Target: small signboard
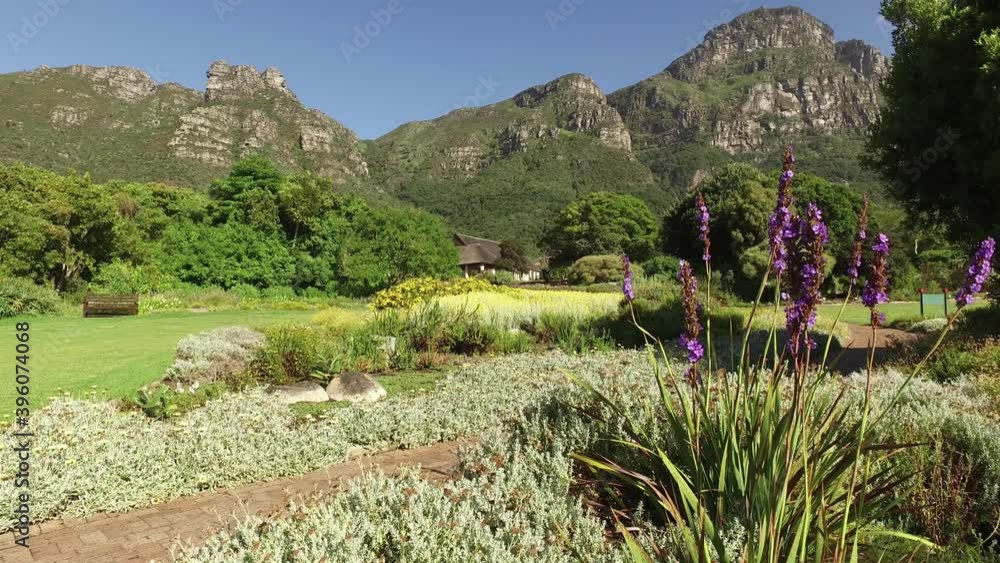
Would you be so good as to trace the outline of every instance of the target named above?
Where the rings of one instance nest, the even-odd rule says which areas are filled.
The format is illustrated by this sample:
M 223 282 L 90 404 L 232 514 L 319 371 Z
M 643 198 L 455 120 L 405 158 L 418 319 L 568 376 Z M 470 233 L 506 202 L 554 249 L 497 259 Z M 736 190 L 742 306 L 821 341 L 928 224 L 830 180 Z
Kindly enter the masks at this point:
M 945 318 L 948 316 L 948 299 L 949 295 L 947 287 L 942 292 L 937 294 L 931 293 L 926 293 L 924 289 L 920 289 L 920 312 L 922 317 L 925 317 L 925 307 L 934 306 L 943 306 Z

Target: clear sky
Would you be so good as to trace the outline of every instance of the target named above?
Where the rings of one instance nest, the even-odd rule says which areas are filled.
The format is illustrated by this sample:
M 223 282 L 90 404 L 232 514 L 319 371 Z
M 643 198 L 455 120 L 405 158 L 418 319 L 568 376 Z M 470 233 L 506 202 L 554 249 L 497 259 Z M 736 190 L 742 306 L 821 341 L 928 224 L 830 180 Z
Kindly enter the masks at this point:
M 588 74 L 608 93 L 665 69 L 671 60 L 697 44 L 708 29 L 762 5 L 777 7 L 785 3 L 744 0 L 72 0 L 3 0 L 0 4 L 0 73 L 31 69 L 41 65 L 126 65 L 144 69 L 159 81 L 171 81 L 202 90 L 208 65 L 215 60 L 282 69 L 290 86 L 307 106 L 319 108 L 366 138 L 378 137 L 405 122 L 436 117 L 463 105 L 493 103 L 572 71 Z M 861 38 L 889 52 L 889 33 L 878 17 L 878 0 L 803 0 L 795 3 L 834 27 L 838 39 Z

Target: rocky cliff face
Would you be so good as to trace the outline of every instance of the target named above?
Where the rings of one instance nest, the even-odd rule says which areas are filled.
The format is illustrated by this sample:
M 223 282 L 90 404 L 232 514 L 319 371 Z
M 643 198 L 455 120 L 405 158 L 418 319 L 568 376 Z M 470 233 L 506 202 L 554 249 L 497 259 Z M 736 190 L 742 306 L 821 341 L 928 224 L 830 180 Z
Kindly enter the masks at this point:
M 701 45 L 674 61 L 662 73 L 611 95 L 611 104 L 621 113 L 640 147 L 661 147 L 680 142 L 703 142 L 733 154 L 761 150 L 772 138 L 802 135 L 860 134 L 873 122 L 879 107 L 879 82 L 888 70 L 888 60 L 876 48 L 856 40 L 837 43 L 830 27 L 797 7 L 774 9 L 757 9 L 709 32 Z
M 99 179 L 153 180 L 195 186 L 226 173 L 235 160 L 250 154 L 265 154 L 289 171 L 310 170 L 345 184 L 367 178 L 368 170 L 358 139 L 350 130 L 321 112 L 305 108 L 289 88 L 281 71 L 271 68 L 259 73 L 254 67 L 216 62 L 209 69 L 204 93 L 175 84 L 157 84 L 147 73 L 133 68 L 75 66 L 59 69 L 42 67 L 33 71 L 0 76 L 0 123 L 9 121 L 17 125 L 0 129 L 0 160 L 19 160 L 58 170 L 88 171 Z

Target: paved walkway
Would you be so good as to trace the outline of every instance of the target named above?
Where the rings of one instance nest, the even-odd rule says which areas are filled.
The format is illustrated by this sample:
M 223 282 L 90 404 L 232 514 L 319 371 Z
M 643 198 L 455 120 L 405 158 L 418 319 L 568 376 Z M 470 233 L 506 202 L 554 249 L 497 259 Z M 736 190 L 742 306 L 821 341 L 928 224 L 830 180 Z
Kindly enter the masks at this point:
M 870 327 L 850 325 L 851 335 L 849 340 L 846 344 L 844 352 L 837 363 L 833 368 L 844 375 L 856 372 L 864 372 L 867 368 L 869 350 L 872 344 L 872 331 Z M 880 328 L 877 332 L 877 339 L 875 343 L 875 365 L 878 366 L 884 362 L 888 351 L 894 344 L 911 342 L 918 337 L 914 334 L 894 329 Z
M 0 563 L 84 562 L 88 563 L 170 561 L 170 545 L 177 541 L 200 542 L 233 523 L 233 516 L 252 514 L 266 515 L 281 513 L 290 499 L 334 492 L 341 489 L 347 481 L 374 467 L 379 468 L 387 474 L 394 474 L 402 467 L 419 465 L 424 476 L 431 481 L 444 481 L 452 475 L 456 467 L 458 442 L 449 442 L 422 448 L 394 451 L 346 462 L 302 476 L 286 478 L 183 498 L 127 513 L 101 514 L 83 518 L 45 522 L 33 527 L 27 550 L 15 544 L 12 532 L 0 536 Z

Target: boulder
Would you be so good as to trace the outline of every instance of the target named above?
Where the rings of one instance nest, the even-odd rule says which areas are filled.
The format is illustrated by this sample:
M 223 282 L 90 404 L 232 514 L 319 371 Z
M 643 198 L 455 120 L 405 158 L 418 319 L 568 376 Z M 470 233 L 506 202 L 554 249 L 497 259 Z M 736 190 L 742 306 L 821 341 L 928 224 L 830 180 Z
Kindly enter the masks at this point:
M 376 402 L 386 396 L 386 390 L 373 378 L 365 374 L 357 372 L 347 372 L 333 379 L 326 388 L 326 392 L 330 400 L 338 401 L 359 402 Z
M 314 382 L 308 381 L 303 381 L 289 385 L 272 387 L 271 391 L 283 404 L 308 403 L 318 403 L 325 402 L 329 400 L 327 393 L 322 386 Z

